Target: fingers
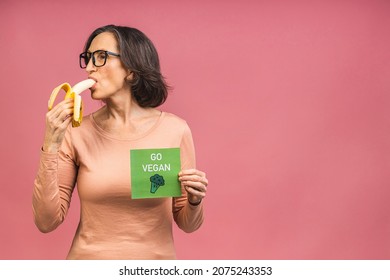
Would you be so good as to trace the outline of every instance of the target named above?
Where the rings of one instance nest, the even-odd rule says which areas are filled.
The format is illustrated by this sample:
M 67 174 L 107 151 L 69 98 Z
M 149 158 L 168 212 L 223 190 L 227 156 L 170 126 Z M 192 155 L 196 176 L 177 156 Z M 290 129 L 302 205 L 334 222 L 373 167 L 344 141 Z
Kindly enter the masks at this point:
M 199 170 L 195 169 L 186 169 L 188 170 L 183 170 L 179 172 L 179 176 L 188 175 L 197 175 L 202 177 L 206 177 L 206 174 L 203 172 Z
M 63 110 L 71 108 L 73 109 L 74 101 L 72 98 L 68 98 L 60 102 L 49 111 L 49 113 L 58 114 L 58 113 L 63 111 Z
M 46 125 L 44 142 L 43 147 L 43 151 L 56 152 L 60 146 L 62 142 L 67 128 L 72 121 L 73 109 L 73 99 L 66 99 L 57 104 L 53 109 L 46 113 Z
M 68 120 L 71 115 L 72 117 L 73 111 L 73 100 L 71 99 L 66 99 L 57 104 L 55 107 L 46 114 L 46 123 L 53 127 L 57 127 L 62 126 L 63 123 L 67 121 L 69 122 Z
M 180 176 L 179 179 L 183 184 L 188 185 L 193 187 L 202 189 L 206 189 L 208 182 L 207 178 L 198 176 L 196 175 L 187 175 L 183 176 Z
M 191 169 L 187 170 L 183 170 L 180 172 L 179 173 L 179 180 L 184 183 L 189 183 L 191 182 L 194 187 L 199 186 L 203 186 L 207 187 L 208 183 L 208 178 L 207 180 L 206 175 L 204 172 L 194 169 Z
M 185 188 L 185 190 L 190 194 L 192 198 L 191 201 L 197 201 L 201 200 L 206 197 L 206 193 L 207 189 L 200 190 L 202 189 L 192 187 L 192 186 L 187 185 L 183 187 Z
M 188 193 L 189 195 L 189 199 L 194 202 L 195 201 L 201 201 L 206 195 L 208 183 L 208 178 L 207 180 L 206 175 L 204 172 L 194 169 L 189 169 L 187 170 L 182 170 L 179 174 L 179 180 Z

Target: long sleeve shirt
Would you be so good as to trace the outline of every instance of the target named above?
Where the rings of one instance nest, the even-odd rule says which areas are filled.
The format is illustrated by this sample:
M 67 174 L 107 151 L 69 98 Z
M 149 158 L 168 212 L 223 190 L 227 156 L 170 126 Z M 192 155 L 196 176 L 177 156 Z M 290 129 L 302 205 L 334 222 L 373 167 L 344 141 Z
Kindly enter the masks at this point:
M 77 188 L 80 204 L 80 220 L 67 259 L 176 259 L 172 229 L 173 220 L 184 232 L 192 232 L 198 229 L 203 221 L 203 205 L 193 206 L 188 203 L 186 192 L 182 189 L 181 197 L 167 198 L 131 199 L 130 149 L 180 148 L 181 169 L 195 168 L 195 150 L 190 129 L 185 121 L 173 114 L 162 112 L 157 122 L 150 130 L 135 138 L 119 139 L 102 129 L 95 121 L 92 114 L 84 118 L 82 125 L 77 128 L 68 127 L 63 143 L 58 153 L 50 153 L 41 151 L 39 168 L 34 182 L 33 201 L 33 210 L 34 220 L 38 228 L 43 232 L 53 231 L 64 221 L 71 203 L 72 193 Z

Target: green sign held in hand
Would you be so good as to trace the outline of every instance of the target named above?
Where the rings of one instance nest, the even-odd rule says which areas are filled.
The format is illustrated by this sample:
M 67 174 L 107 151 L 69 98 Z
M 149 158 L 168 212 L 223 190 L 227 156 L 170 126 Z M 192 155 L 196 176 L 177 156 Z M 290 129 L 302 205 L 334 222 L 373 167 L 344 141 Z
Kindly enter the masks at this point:
M 165 148 L 161 149 L 139 149 L 130 151 L 130 156 L 132 196 L 133 199 L 142 198 L 173 197 L 177 197 L 181 195 L 180 183 L 178 180 L 178 174 L 181 168 L 180 157 L 180 148 Z

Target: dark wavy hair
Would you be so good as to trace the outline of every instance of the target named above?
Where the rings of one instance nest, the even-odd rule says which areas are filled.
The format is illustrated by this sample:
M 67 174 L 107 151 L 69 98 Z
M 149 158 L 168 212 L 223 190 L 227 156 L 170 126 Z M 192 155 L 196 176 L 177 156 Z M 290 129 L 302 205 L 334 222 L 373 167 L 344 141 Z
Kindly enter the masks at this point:
M 169 87 L 161 73 L 159 58 L 156 48 L 148 37 L 138 29 L 124 26 L 107 25 L 96 29 L 96 30 L 90 35 L 85 44 L 84 51 L 88 51 L 93 39 L 98 35 L 105 32 L 111 32 L 116 38 L 121 60 L 126 68 L 133 72 L 133 78 L 130 82 L 131 90 L 133 96 L 137 102 L 142 107 L 156 107 L 163 104 L 167 99 Z

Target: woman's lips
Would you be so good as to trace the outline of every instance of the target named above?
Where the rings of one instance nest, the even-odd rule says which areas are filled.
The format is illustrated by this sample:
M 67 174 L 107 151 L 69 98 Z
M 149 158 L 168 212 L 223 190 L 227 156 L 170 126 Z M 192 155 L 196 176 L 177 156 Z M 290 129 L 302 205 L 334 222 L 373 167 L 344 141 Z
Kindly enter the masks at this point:
M 90 79 L 94 80 L 95 82 L 95 84 L 89 89 L 94 90 L 96 88 L 97 80 L 98 79 L 91 77 L 87 77 Z

